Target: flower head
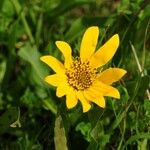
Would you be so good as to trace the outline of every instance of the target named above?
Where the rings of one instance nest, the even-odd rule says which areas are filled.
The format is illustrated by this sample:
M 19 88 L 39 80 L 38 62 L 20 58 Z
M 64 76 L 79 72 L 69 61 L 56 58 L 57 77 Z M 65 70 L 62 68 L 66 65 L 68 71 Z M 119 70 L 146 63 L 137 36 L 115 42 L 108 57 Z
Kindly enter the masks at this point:
M 119 80 L 123 77 L 126 72 L 125 70 L 118 68 L 109 68 L 104 71 L 98 71 L 97 68 L 101 67 L 107 63 L 114 55 L 119 45 L 119 37 L 117 33 L 109 39 L 106 43 L 95 52 L 99 33 L 99 27 L 93 26 L 87 29 L 84 34 L 81 42 L 80 51 L 80 55 L 77 59 L 72 57 L 72 50 L 69 44 L 63 41 L 56 41 L 56 45 L 62 53 L 64 57 L 64 64 L 52 56 L 46 55 L 48 56 L 42 56 L 40 59 L 53 69 L 56 74 L 50 75 L 45 78 L 45 81 L 50 84 L 57 87 L 56 94 L 59 98 L 66 95 L 66 104 L 68 109 L 75 107 L 79 99 L 81 103 L 83 108 L 83 112 L 87 112 L 91 107 L 91 102 L 92 102 L 103 108 L 105 107 L 105 101 L 104 97 L 107 96 L 119 99 L 120 97 L 119 91 L 115 88 L 110 85 Z

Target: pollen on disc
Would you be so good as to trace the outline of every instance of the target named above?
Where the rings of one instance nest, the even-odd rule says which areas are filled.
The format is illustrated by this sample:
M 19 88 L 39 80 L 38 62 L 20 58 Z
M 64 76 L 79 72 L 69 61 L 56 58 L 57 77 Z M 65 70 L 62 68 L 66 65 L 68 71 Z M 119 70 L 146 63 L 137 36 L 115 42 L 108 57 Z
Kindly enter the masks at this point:
M 78 59 L 74 61 L 72 66 L 71 67 L 71 68 L 66 70 L 66 74 L 68 78 L 68 84 L 74 88 L 74 89 L 79 90 L 84 90 L 90 87 L 92 84 L 96 76 L 96 70 L 90 67 L 89 62 L 82 62 L 80 61 L 82 60 Z

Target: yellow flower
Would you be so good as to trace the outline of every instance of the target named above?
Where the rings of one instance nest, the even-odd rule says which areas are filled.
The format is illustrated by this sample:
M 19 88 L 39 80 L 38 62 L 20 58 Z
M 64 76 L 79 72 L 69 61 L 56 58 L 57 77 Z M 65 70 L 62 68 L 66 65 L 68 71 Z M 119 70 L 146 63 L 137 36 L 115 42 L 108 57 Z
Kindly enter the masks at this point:
M 96 47 L 99 33 L 99 29 L 96 25 L 88 28 L 85 32 L 81 42 L 80 51 L 80 57 L 76 58 L 72 58 L 72 50 L 68 43 L 61 41 L 56 41 L 56 45 L 62 53 L 64 57 L 64 64 L 52 56 L 46 55 L 48 56 L 42 56 L 40 59 L 50 67 L 56 72 L 56 74 L 47 76 L 45 79 L 46 82 L 52 85 L 57 87 L 56 94 L 59 97 L 66 95 L 66 105 L 68 109 L 75 107 L 79 99 L 81 103 L 83 108 L 83 112 L 89 111 L 91 107 L 91 102 L 92 102 L 103 108 L 105 107 L 105 101 L 104 96 L 107 96 L 119 99 L 120 97 L 119 91 L 115 88 L 110 85 L 115 82 L 119 80 L 126 72 L 125 70 L 118 68 L 109 68 L 102 72 L 97 72 L 97 68 L 101 67 L 107 63 L 114 55 L 119 45 L 119 37 L 117 33 L 109 39 L 106 43 L 95 52 Z

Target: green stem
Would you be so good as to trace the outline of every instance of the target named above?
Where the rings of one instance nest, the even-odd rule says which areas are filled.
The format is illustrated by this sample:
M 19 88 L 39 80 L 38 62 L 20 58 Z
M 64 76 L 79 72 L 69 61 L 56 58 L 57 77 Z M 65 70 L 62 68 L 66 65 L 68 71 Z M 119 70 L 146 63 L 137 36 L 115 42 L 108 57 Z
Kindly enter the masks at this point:
M 45 99 L 44 101 L 43 99 L 43 102 L 47 109 L 51 111 L 52 113 L 56 115 L 57 113 L 57 106 L 53 103 L 52 105 L 49 99 Z
M 35 36 L 36 44 L 38 47 L 39 44 L 41 32 L 43 19 L 43 14 L 41 13 L 38 20 L 37 24 L 36 35 Z

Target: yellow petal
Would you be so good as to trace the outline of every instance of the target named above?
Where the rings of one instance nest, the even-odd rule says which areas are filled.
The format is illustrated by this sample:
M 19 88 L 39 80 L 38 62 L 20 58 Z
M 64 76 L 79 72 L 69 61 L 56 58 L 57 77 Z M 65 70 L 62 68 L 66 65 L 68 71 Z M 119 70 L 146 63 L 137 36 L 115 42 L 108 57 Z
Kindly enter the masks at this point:
M 104 93 L 104 96 L 107 96 L 115 98 L 120 99 L 120 94 L 118 90 L 118 89 L 115 88 L 110 86 L 109 88 L 109 92 Z
M 91 86 L 91 87 L 85 90 L 84 91 L 84 96 L 89 100 L 98 99 L 102 97 L 102 93 L 99 92 L 96 86 Z
M 88 100 L 89 101 L 90 101 L 94 103 L 103 108 L 105 107 L 105 100 L 101 93 L 99 92 L 97 91 L 99 90 L 93 91 L 95 90 L 86 90 L 84 91 L 84 95 Z
M 53 74 L 55 75 L 50 75 L 45 78 L 45 81 L 50 84 L 54 86 L 58 86 L 59 85 L 63 82 L 66 81 L 65 74 L 64 76 L 59 74 Z
M 105 108 L 106 105 L 104 97 L 102 96 L 101 98 L 97 99 L 96 98 L 93 102 L 99 106 L 100 107 Z
M 43 56 L 39 58 L 41 59 L 40 60 L 44 62 L 45 63 L 50 67 L 57 73 L 64 73 L 65 71 L 65 69 L 62 63 L 54 57 L 50 56 Z
M 99 32 L 99 28 L 95 26 L 91 26 L 93 27 L 89 27 L 85 32 L 83 36 L 80 48 L 80 57 L 82 61 L 89 60 L 89 59 L 94 52 L 96 48 L 98 38 Z
M 56 45 L 61 52 L 63 53 L 65 60 L 65 67 L 68 68 L 69 68 L 72 63 L 72 50 L 69 44 L 63 41 L 56 41 Z
M 118 68 L 110 68 L 102 72 L 98 75 L 98 80 L 99 80 L 104 83 L 110 85 L 115 82 L 119 80 L 126 74 L 126 70 Z
M 74 90 L 73 92 L 73 88 L 66 96 L 66 105 L 68 109 L 70 109 L 76 106 L 78 101 L 76 95 Z
M 62 84 L 58 86 L 56 91 L 56 95 L 57 97 L 61 97 L 68 94 L 69 88 L 69 86 L 65 83 L 60 83 Z
M 111 86 L 105 84 L 99 81 L 96 81 L 95 84 L 94 82 L 92 87 L 96 90 L 100 92 L 103 96 L 107 96 L 119 99 L 120 98 L 120 94 L 118 90 L 115 88 Z
M 90 110 L 91 106 L 90 104 L 84 96 L 82 91 L 78 91 L 77 94 L 77 96 L 81 103 L 83 108 L 83 112 L 86 112 Z
M 98 98 L 96 104 L 101 107 L 104 108 L 105 108 L 106 105 L 104 97 L 101 97 L 99 100 Z
M 114 55 L 119 45 L 119 38 L 118 34 L 116 34 L 108 40 L 103 46 L 99 48 L 96 52 L 91 58 L 90 62 L 92 67 L 97 68 L 102 66 L 108 62 Z

